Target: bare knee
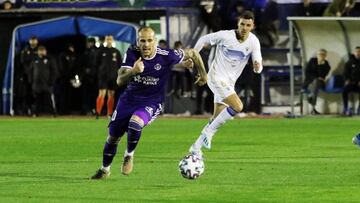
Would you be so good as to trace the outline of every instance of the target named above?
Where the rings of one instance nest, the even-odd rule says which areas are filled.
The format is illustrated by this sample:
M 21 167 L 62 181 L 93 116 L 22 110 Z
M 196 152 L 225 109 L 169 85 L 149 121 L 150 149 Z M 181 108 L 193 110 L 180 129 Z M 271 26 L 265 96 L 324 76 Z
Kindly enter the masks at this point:
M 239 113 L 243 110 L 243 105 L 241 101 L 236 105 L 230 107 L 236 112 Z
M 106 89 L 100 89 L 98 95 L 100 97 L 105 97 L 106 93 Z

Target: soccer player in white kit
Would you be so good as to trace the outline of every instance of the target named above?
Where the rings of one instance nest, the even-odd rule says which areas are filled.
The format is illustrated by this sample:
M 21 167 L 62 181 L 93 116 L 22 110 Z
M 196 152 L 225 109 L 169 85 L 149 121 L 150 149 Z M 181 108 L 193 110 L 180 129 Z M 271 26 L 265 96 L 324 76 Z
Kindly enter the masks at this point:
M 211 141 L 218 128 L 238 113 L 243 109 L 243 105 L 234 88 L 236 82 L 251 56 L 253 65 L 253 69 L 255 73 L 260 73 L 262 70 L 262 59 L 259 40 L 251 31 L 254 29 L 254 14 L 249 11 L 245 11 L 238 21 L 238 30 L 226 30 L 220 31 L 203 36 L 199 39 L 194 48 L 199 51 L 202 49 L 205 44 L 216 46 L 216 51 L 215 56 L 210 66 L 208 74 L 208 86 L 214 94 L 214 111 L 209 123 L 204 127 L 195 143 L 190 148 L 189 152 L 202 158 L 201 146 L 210 149 L 211 147 Z

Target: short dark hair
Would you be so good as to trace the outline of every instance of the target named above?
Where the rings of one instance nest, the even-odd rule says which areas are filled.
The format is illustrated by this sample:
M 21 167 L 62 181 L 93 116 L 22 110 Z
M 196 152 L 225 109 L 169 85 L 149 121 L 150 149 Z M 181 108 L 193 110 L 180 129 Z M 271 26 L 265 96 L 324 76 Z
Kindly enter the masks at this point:
M 89 43 L 95 43 L 96 42 L 95 38 L 91 37 L 92 38 L 88 38 L 87 41 Z
M 162 43 L 167 44 L 167 41 L 163 39 L 162 39 L 158 41 L 160 42 L 158 43 Z
M 360 46 L 356 46 L 355 49 L 360 49 Z
M 323 48 L 322 48 L 317 51 L 322 52 L 326 54 L 327 54 L 327 50 Z
M 174 44 L 174 48 L 177 48 L 183 45 L 181 41 L 176 41 Z
M 240 15 L 240 20 L 241 18 L 244 19 L 250 19 L 254 21 L 255 21 L 255 18 L 254 13 L 248 10 L 247 10 L 246 11 L 245 10 L 241 16 Z

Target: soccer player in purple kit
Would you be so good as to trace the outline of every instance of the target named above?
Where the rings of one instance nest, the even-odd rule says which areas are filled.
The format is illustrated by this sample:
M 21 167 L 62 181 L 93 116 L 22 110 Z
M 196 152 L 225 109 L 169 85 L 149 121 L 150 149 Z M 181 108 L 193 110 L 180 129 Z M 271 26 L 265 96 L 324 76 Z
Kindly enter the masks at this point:
M 110 175 L 110 167 L 117 150 L 117 146 L 122 136 L 127 132 L 127 145 L 121 170 L 122 174 L 129 175 L 133 169 L 133 163 L 134 151 L 138 143 L 141 136 L 142 129 L 155 119 L 162 109 L 161 105 L 164 99 L 165 87 L 171 71 L 171 67 L 175 64 L 181 63 L 186 68 L 190 68 L 195 64 L 199 72 L 198 77 L 195 83 L 201 86 L 207 83 L 207 77 L 203 62 L 198 52 L 194 49 L 180 50 L 163 49 L 156 46 L 156 40 L 154 30 L 149 27 L 144 27 L 138 30 L 138 46 L 131 46 L 127 51 L 124 57 L 124 62 L 118 72 L 117 83 L 120 86 L 128 84 L 125 90 L 120 97 L 116 108 L 109 124 L 109 133 L 103 151 L 103 161 L 102 166 L 90 179 L 104 179 Z

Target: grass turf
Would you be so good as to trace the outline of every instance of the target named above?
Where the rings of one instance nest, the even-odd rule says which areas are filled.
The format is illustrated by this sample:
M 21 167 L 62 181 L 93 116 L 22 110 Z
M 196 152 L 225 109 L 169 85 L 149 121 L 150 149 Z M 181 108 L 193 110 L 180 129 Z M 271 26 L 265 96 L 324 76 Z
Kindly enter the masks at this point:
M 360 151 L 351 143 L 351 139 L 359 130 L 360 118 L 314 118 L 292 119 L 248 119 L 231 121 L 221 128 L 213 140 L 212 151 L 205 151 L 205 173 L 198 180 L 192 181 L 181 178 L 177 166 L 180 158 L 186 154 L 189 147 L 196 138 L 206 120 L 202 119 L 172 119 L 160 118 L 151 125 L 145 128 L 135 156 L 134 171 L 130 176 L 121 176 L 119 168 L 125 147 L 123 139 L 112 167 L 112 173 L 109 179 L 101 181 L 92 181 L 87 179 L 101 166 L 102 149 L 107 133 L 107 120 L 80 119 L 44 119 L 0 119 L 0 202 L 207 202 L 342 202 L 358 202 L 360 198 L 358 190 L 360 186 Z

